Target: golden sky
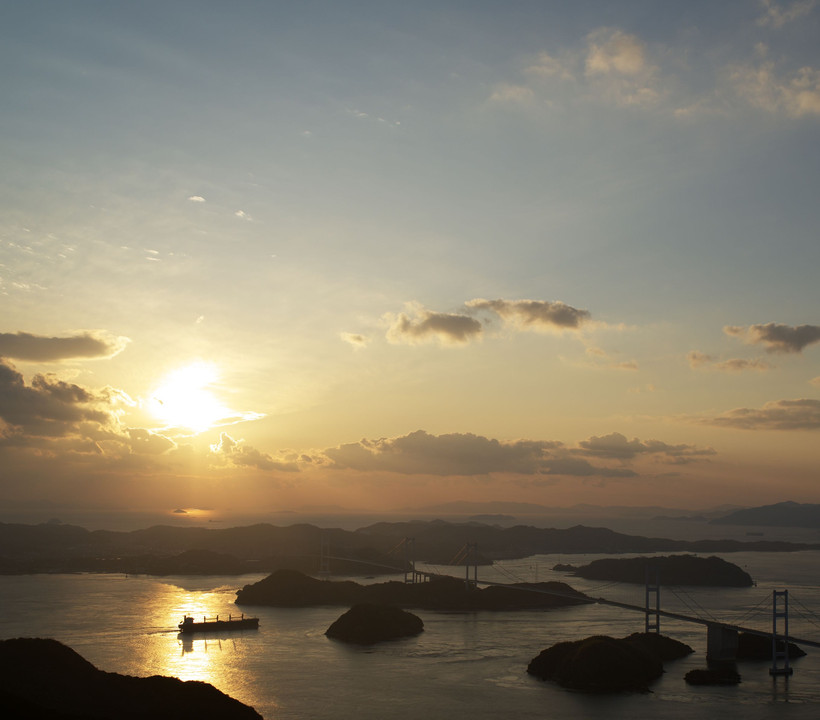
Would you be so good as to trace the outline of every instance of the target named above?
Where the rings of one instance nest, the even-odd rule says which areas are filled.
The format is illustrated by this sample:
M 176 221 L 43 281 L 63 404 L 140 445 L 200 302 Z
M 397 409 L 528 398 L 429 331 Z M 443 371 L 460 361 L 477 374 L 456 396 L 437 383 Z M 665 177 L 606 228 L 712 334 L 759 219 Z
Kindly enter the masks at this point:
M 34 0 L 6 7 L 0 35 L 0 502 L 1 508 L 199 508 L 264 513 L 314 505 L 385 511 L 457 500 L 707 508 L 726 503 L 819 502 L 820 432 L 820 204 L 820 3 L 801 1 L 499 3 L 235 2 L 54 3 Z

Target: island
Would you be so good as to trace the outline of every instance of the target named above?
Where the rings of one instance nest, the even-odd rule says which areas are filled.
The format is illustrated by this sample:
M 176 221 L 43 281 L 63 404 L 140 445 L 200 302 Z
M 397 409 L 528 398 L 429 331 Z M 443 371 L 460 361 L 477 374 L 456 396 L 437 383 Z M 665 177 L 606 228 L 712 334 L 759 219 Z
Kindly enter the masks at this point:
M 543 651 L 528 664 L 527 673 L 544 680 L 550 680 L 568 689 L 589 693 L 644 692 L 648 690 L 651 683 L 662 675 L 664 662 L 681 658 L 694 652 L 690 646 L 670 638 L 653 633 L 636 633 L 622 639 L 617 639 L 607 636 L 593 636 L 585 639 L 558 643 Z
M 225 720 L 261 720 L 262 716 L 252 708 L 223 693 L 208 683 L 195 681 L 184 682 L 174 677 L 155 676 L 140 678 L 99 670 L 72 649 L 54 639 L 40 638 L 19 638 L 0 641 L 0 703 L 5 717 L 26 718 L 92 718 L 99 720 L 180 720 L 184 718 L 218 717 Z
M 750 575 L 736 565 L 714 556 L 704 558 L 693 555 L 674 555 L 657 557 L 611 558 L 596 560 L 586 565 L 578 567 L 566 564 L 556 565 L 555 570 L 568 572 L 577 577 L 588 579 L 643 584 L 647 581 L 647 569 L 653 581 L 656 574 L 664 585 L 674 585 L 726 587 L 749 587 L 754 584 Z
M 594 602 L 586 596 L 561 582 L 526 583 L 478 588 L 458 578 L 447 576 L 432 577 L 427 582 L 409 583 L 393 581 L 364 585 L 349 580 L 341 581 L 320 580 L 292 570 L 280 570 L 259 581 L 245 586 L 237 592 L 236 604 L 287 607 L 350 605 L 365 603 L 406 608 L 453 611 L 545 609 Z
M 417 616 L 407 611 L 392 606 L 363 603 L 354 606 L 335 621 L 325 633 L 328 637 L 350 643 L 368 645 L 379 642 L 415 636 L 421 633 L 424 628 L 423 621 Z

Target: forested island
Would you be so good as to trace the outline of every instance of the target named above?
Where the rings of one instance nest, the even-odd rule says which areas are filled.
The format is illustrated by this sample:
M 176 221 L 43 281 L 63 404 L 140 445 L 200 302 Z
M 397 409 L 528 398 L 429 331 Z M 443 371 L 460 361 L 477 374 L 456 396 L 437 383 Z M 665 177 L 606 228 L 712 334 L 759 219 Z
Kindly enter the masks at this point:
M 489 564 L 495 560 L 526 557 L 537 554 L 620 553 L 728 553 L 740 551 L 789 551 L 820 549 L 820 544 L 759 541 L 714 540 L 686 541 L 626 535 L 604 528 L 577 526 L 566 529 L 540 528 L 522 525 L 506 528 L 474 522 L 455 523 L 436 520 L 374 524 L 354 531 L 301 524 L 284 527 L 267 524 L 221 529 L 163 526 L 127 532 L 94 530 L 54 522 L 34 525 L 0 523 L 0 574 L 20 574 L 49 572 L 109 572 L 160 575 L 189 575 L 267 573 L 280 569 L 293 569 L 308 573 L 318 571 L 321 548 L 330 548 L 330 571 L 337 575 L 365 575 L 401 572 L 407 568 L 408 557 L 403 550 L 396 550 L 406 538 L 412 538 L 413 560 L 449 566 L 468 542 L 478 547 L 471 560 L 478 564 Z
M 237 592 L 236 605 L 257 605 L 281 607 L 334 606 L 347 606 L 363 604 L 446 611 L 545 609 L 591 602 L 590 598 L 561 582 L 526 583 L 480 588 L 471 587 L 465 580 L 446 576 L 435 577 L 426 582 L 406 583 L 397 581 L 369 584 L 361 584 L 351 581 L 337 581 L 319 580 L 294 570 L 279 570 L 260 581 L 246 586 Z
M 628 583 L 642 584 L 646 582 L 648 571 L 651 579 L 657 576 L 666 585 L 712 586 L 717 587 L 749 587 L 754 584 L 750 575 L 734 564 L 714 556 L 705 558 L 692 555 L 675 555 L 662 557 L 608 558 L 600 559 L 579 567 L 564 564 L 556 565 L 554 569 L 567 572 L 574 576 L 594 580 L 609 580 Z

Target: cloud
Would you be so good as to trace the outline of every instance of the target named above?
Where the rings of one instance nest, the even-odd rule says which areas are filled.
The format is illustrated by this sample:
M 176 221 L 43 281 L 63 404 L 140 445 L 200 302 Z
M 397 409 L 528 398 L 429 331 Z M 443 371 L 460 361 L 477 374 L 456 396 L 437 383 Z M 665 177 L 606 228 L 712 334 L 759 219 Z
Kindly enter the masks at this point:
M 360 441 L 325 450 L 324 455 L 329 459 L 331 467 L 338 469 L 352 469 L 362 471 L 385 471 L 405 474 L 450 475 L 483 475 L 494 472 L 535 473 L 543 469 L 545 459 L 550 450 L 560 447 L 560 443 L 521 441 L 507 443 L 472 434 L 449 434 L 434 436 L 420 430 L 402 437 Z
M 297 472 L 299 468 L 297 463 L 290 461 L 277 459 L 270 455 L 234 439 L 226 433 L 222 431 L 218 443 L 211 445 L 211 452 L 219 461 L 238 467 L 249 467 L 265 471 L 274 471 Z
M 532 101 L 535 95 L 534 91 L 526 86 L 506 84 L 499 84 L 494 89 L 490 97 L 490 101 L 496 103 L 503 103 L 526 104 Z
M 100 331 L 90 331 L 67 337 L 44 337 L 22 332 L 14 333 L 0 333 L 0 357 L 10 358 L 18 360 L 38 362 L 58 362 L 62 360 L 74 358 L 109 358 L 122 351 L 128 342 L 128 338 L 114 336 Z
M 742 64 L 731 67 L 728 74 L 729 82 L 735 93 L 749 104 L 774 114 L 782 114 L 794 118 L 810 115 L 820 115 L 820 71 L 809 66 L 802 67 L 792 74 L 785 76 L 780 75 L 774 62 L 765 59 L 756 64 Z
M 734 358 L 723 361 L 719 361 L 716 357 L 697 351 L 691 351 L 687 356 L 690 368 L 695 369 L 712 369 L 730 372 L 740 372 L 749 370 L 760 371 L 765 371 L 773 368 L 774 366 L 767 362 L 760 359 L 745 360 L 747 359 Z
M 497 473 L 527 475 L 617 478 L 636 477 L 638 473 L 625 465 L 640 455 L 658 455 L 673 463 L 690 462 L 716 453 L 710 448 L 701 449 L 690 445 L 669 445 L 657 440 L 642 442 L 638 440 L 629 441 L 618 433 L 582 442 L 579 448 L 568 448 L 559 441 L 538 441 L 522 440 L 505 442 L 473 434 L 452 433 L 435 436 L 420 429 L 405 436 L 375 440 L 367 439 L 324 450 L 325 465 L 331 469 L 343 469 L 364 472 L 382 471 L 410 475 L 455 476 L 481 476 Z M 584 455 L 602 460 L 617 460 L 617 466 L 593 464 Z
M 56 379 L 52 376 L 39 374 L 34 376 L 30 386 L 26 385 L 23 376 L 7 363 L 0 361 L 0 418 L 7 426 L 4 436 L 18 436 L 59 437 L 79 433 L 82 423 L 94 423 L 101 426 L 113 426 L 117 425 L 116 408 L 123 396 L 110 388 L 96 392 Z
M 357 348 L 364 347 L 369 344 L 370 340 L 369 338 L 363 335 L 354 333 L 342 332 L 340 335 L 341 339 Z
M 787 353 L 799 353 L 809 345 L 820 342 L 820 326 L 804 324 L 797 327 L 774 323 L 747 326 L 724 326 L 724 331 L 727 335 L 740 338 L 747 344 L 761 344 L 765 346 L 768 352 Z
M 545 52 L 541 52 L 534 63 L 528 66 L 525 70 L 526 73 L 537 77 L 556 78 L 569 81 L 574 79 L 574 74 L 572 69 L 574 62 L 571 57 L 562 60 L 552 56 Z
M 732 410 L 715 417 L 701 419 L 705 424 L 749 430 L 820 430 L 820 400 L 807 399 L 773 401 L 766 403 L 761 409 L 740 408 Z
M 700 458 L 716 454 L 715 450 L 711 448 L 698 448 L 694 446 L 685 444 L 672 445 L 656 440 L 648 440 L 643 442 L 636 438 L 630 441 L 620 433 L 614 432 L 608 435 L 599 437 L 593 436 L 588 440 L 579 442 L 580 454 L 601 458 L 624 460 L 630 460 L 640 455 L 662 455 L 676 463 L 690 462 Z
M 787 6 L 780 5 L 772 0 L 759 0 L 764 14 L 756 21 L 759 26 L 770 26 L 774 28 L 780 28 L 784 25 L 806 16 L 811 13 L 816 4 L 816 0 L 798 0 L 791 3 Z
M 391 343 L 418 344 L 437 341 L 444 345 L 462 345 L 482 336 L 483 328 L 479 321 L 467 315 L 433 312 L 418 306 L 411 305 L 410 314 L 400 313 L 395 316 L 388 314 L 384 317 L 390 325 L 386 336 Z
M 530 329 L 543 331 L 556 330 L 575 330 L 591 320 L 591 315 L 589 311 L 575 308 L 559 301 L 515 300 L 488 300 L 479 298 L 468 301 L 465 305 L 472 310 L 489 310 L 495 313 L 507 322 L 521 329 Z
M 613 28 L 600 28 L 587 35 L 587 52 L 585 62 L 585 76 L 603 95 L 619 105 L 644 105 L 654 103 L 659 99 L 657 68 L 647 61 L 645 47 L 637 36 Z
M 811 384 L 815 386 L 820 387 L 820 376 L 814 378 L 809 381 L 810 383 Z
M 588 364 L 597 368 L 608 368 L 622 370 L 635 371 L 639 369 L 638 363 L 634 360 L 620 361 L 614 360 L 604 349 L 594 346 L 590 346 L 586 348 L 585 352 L 590 360 Z
M 193 195 L 188 198 L 189 201 L 197 203 L 202 203 L 206 202 L 205 198 L 201 196 L 197 195 Z
M 160 455 L 177 447 L 175 442 L 162 434 L 139 428 L 130 428 L 126 431 L 131 440 L 130 446 L 133 452 L 152 455 Z
M 632 76 L 638 75 L 645 69 L 646 63 L 643 43 L 635 36 L 616 30 L 605 28 L 599 28 L 588 35 L 588 50 L 586 60 L 586 75 L 601 75 L 612 74 Z

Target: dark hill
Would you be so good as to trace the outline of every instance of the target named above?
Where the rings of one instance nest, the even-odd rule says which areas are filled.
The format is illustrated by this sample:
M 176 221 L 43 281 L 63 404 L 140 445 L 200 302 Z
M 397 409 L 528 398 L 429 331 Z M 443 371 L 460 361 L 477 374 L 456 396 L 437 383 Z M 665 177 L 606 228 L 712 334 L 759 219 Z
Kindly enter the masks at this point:
M 354 606 L 332 623 L 325 634 L 329 637 L 346 642 L 366 645 L 383 641 L 415 636 L 421 633 L 424 628 L 423 621 L 415 615 L 399 608 L 383 605 L 361 604 Z
M 692 648 L 679 642 L 663 636 L 637 633 L 623 639 L 616 639 L 606 636 L 594 636 L 582 640 L 559 643 L 543 651 L 530 662 L 526 672 L 544 680 L 551 680 L 564 687 L 588 693 L 608 693 L 628 691 L 646 691 L 651 683 L 663 674 L 663 661 L 680 658 L 693 652 Z
M 5 717 L 65 719 L 94 718 L 98 720 L 180 720 L 216 717 L 226 720 L 258 720 L 262 717 L 252 708 L 226 695 L 207 683 L 191 681 L 184 682 L 176 678 L 157 676 L 140 678 L 100 671 L 70 648 L 53 639 L 19 638 L 0 641 L 0 699 Z
M 350 581 L 335 581 L 319 580 L 295 571 L 280 570 L 258 582 L 246 586 L 237 592 L 236 605 L 262 605 L 280 607 L 301 607 L 321 605 L 352 605 L 365 603 L 398 607 L 456 611 L 471 610 L 508 610 L 549 608 L 577 604 L 590 601 L 583 594 L 562 583 L 536 583 L 502 587 L 468 588 L 464 580 L 450 577 L 440 577 L 421 583 L 388 582 L 363 585 Z M 547 594 L 548 590 L 561 595 Z
M 720 518 L 712 520 L 711 524 L 786 527 L 820 528 L 820 504 L 801 504 L 790 501 L 740 510 Z
M 286 568 L 312 573 L 318 571 L 320 547 L 330 547 L 332 573 L 352 575 L 403 572 L 405 557 L 395 549 L 404 538 L 414 538 L 415 559 L 439 565 L 451 565 L 466 543 L 477 543 L 479 550 L 478 564 L 487 564 L 496 559 L 525 557 L 533 554 L 697 552 L 706 553 L 745 551 L 789 551 L 820 548 L 816 545 L 761 541 L 749 543 L 727 540 L 690 542 L 625 535 L 607 529 L 578 526 L 567 529 L 546 529 L 520 525 L 508 529 L 479 523 L 430 522 L 380 523 L 352 532 L 339 529 L 325 529 L 305 524 L 282 527 L 264 524 L 224 529 L 189 528 L 161 526 L 130 532 L 96 531 L 51 523 L 34 526 L 0 523 L 0 573 L 69 572 L 110 572 L 180 574 L 270 572 Z

